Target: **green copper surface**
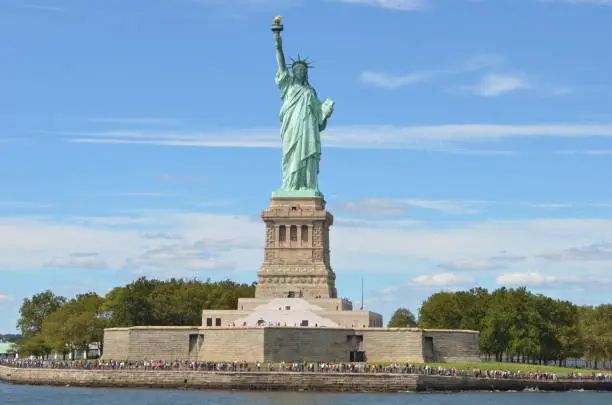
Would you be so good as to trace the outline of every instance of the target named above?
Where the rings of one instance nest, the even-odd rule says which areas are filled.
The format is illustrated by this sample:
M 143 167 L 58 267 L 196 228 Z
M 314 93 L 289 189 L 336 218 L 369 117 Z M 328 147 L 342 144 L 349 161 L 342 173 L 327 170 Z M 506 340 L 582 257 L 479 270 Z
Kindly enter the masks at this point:
M 282 197 L 284 193 L 288 197 L 294 193 L 299 192 L 294 196 L 301 197 L 323 196 L 319 191 L 318 182 L 319 166 L 321 155 L 321 146 L 320 133 L 325 130 L 329 118 L 332 114 L 334 109 L 334 102 L 328 98 L 324 101 L 319 100 L 315 89 L 309 84 L 308 77 L 309 62 L 298 58 L 291 66 L 291 73 L 287 68 L 282 44 L 281 33 L 283 26 L 275 23 L 272 28 L 276 51 L 277 69 L 275 81 L 280 90 L 282 105 L 279 116 L 281 124 L 280 131 L 283 151 L 282 160 L 282 188 L 274 192 L 273 196 Z

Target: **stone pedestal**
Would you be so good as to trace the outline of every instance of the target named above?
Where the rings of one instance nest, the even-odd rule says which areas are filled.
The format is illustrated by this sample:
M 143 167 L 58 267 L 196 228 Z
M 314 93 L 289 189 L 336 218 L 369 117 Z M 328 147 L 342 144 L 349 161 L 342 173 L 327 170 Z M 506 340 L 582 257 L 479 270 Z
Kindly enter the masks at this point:
M 335 283 L 335 274 L 330 266 L 329 229 L 333 222 L 333 217 L 325 208 L 325 200 L 320 197 L 271 197 L 269 209 L 263 211 L 261 216 L 265 224 L 265 237 L 264 260 L 258 273 L 258 284 L 256 290 L 256 298 L 261 299 L 288 298 L 322 299 L 337 298 Z

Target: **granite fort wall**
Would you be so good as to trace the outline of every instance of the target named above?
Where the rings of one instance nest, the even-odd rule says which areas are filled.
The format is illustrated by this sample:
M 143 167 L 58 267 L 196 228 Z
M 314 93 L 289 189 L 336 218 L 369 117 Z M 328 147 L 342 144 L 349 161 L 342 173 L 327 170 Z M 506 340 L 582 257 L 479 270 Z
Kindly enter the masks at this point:
M 189 335 L 198 333 L 198 329 L 191 327 L 132 327 L 129 332 L 129 343 L 128 358 L 131 360 L 165 360 L 190 359 L 190 342 Z
M 105 358 L 114 359 L 127 359 L 129 355 L 129 328 L 113 328 L 111 329 L 105 329 L 104 333 L 103 346 L 104 351 L 103 352 Z
M 202 337 L 198 352 L 198 358 L 191 360 L 202 361 L 238 361 L 243 360 L 251 362 L 264 361 L 264 328 L 230 328 L 218 328 L 200 329 L 199 333 Z
M 425 330 L 415 328 L 372 328 L 350 329 L 343 328 L 257 327 L 134 327 L 105 329 L 103 358 L 111 360 L 167 360 L 224 361 L 245 360 L 250 362 L 263 361 L 329 361 L 346 362 L 350 360 L 350 351 L 364 351 L 367 362 L 403 362 L 412 363 L 435 362 L 479 362 L 478 332 L 466 331 Z
M 105 330 L 103 360 L 167 360 L 218 361 L 236 360 L 259 361 L 263 360 L 264 328 L 234 328 L 230 327 L 210 328 L 188 327 L 133 327 L 129 328 L 114 328 Z
M 343 329 L 315 328 L 265 328 L 264 351 L 264 357 L 265 361 L 279 362 L 282 361 L 300 361 L 345 362 L 349 361 L 349 352 L 352 346 L 346 335 L 353 335 L 352 330 Z
M 396 328 L 398 329 L 379 328 L 372 328 L 368 329 L 355 329 L 356 334 L 363 334 L 363 348 L 368 362 L 390 362 L 388 361 L 415 363 L 423 363 L 423 357 L 422 330 L 418 329 Z
M 423 330 L 424 344 L 425 362 L 446 362 L 450 363 L 457 362 L 480 362 L 479 341 L 479 332 L 473 331 L 449 330 Z M 427 338 L 433 339 L 433 354 L 428 348 Z
M 583 381 L 543 381 L 492 379 L 378 373 L 344 374 L 340 373 L 252 372 L 239 373 L 235 372 L 170 371 L 104 370 L 72 370 L 13 368 L 0 366 L 0 381 L 18 384 L 43 385 L 60 385 L 121 388 L 132 387 L 207 389 L 278 390 L 296 390 L 354 392 L 440 391 L 493 390 L 521 390 L 527 388 L 538 388 L 542 390 L 559 391 L 584 389 L 589 390 L 612 391 L 612 382 L 587 380 Z

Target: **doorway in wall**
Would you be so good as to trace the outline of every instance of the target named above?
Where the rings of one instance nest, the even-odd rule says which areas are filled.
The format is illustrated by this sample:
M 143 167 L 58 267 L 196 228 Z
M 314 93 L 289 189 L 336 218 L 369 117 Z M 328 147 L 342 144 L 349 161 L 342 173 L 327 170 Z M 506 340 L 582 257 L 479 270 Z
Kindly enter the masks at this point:
M 349 354 L 349 361 L 352 362 L 365 362 L 366 360 L 365 352 L 363 351 L 350 351 Z

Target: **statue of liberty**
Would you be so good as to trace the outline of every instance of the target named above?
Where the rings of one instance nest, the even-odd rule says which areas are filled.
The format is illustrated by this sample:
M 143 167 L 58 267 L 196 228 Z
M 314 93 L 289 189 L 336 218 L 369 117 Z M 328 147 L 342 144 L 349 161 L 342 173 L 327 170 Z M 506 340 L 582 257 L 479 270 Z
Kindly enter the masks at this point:
M 319 163 L 321 156 L 321 148 L 320 133 L 325 130 L 329 117 L 333 114 L 334 102 L 328 98 L 322 102 L 318 99 L 316 91 L 310 84 L 308 78 L 308 70 L 311 66 L 307 58 L 303 59 L 292 60 L 290 73 L 286 63 L 282 45 L 281 32 L 283 28 L 280 17 L 276 17 L 272 28 L 275 46 L 278 69 L 275 76 L 275 81 L 280 90 L 280 96 L 283 102 L 279 116 L 281 123 L 281 137 L 283 153 L 282 160 L 282 188 L 273 194 L 277 196 L 321 196 L 318 186 Z

